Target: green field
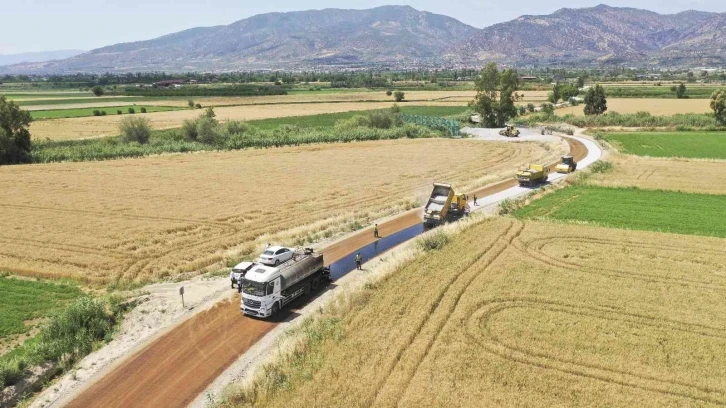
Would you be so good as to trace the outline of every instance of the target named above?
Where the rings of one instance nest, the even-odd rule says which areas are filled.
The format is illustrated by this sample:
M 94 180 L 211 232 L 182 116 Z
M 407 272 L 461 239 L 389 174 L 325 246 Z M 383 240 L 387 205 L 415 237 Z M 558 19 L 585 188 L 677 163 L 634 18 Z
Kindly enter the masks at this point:
M 75 286 L 64 285 L 3 277 L 0 277 L 0 312 L 0 338 L 27 332 L 30 328 L 25 322 L 48 315 L 57 310 L 68 302 L 79 297 L 83 294 L 81 290 Z
M 75 98 L 40 100 L 27 101 L 23 100 L 16 100 L 16 104 L 20 106 L 51 105 L 85 104 L 101 102 L 137 102 L 153 100 L 168 99 L 178 99 L 180 98 L 142 97 L 108 97 L 106 98 L 90 97 L 88 98 Z
M 52 110 L 30 111 L 31 115 L 34 120 L 45 119 L 71 118 L 76 117 L 82 117 L 93 116 L 93 110 L 105 111 L 109 115 L 117 115 L 117 111 L 121 110 L 124 114 L 128 114 L 129 107 L 133 107 L 137 114 L 140 112 L 141 106 L 116 106 L 114 107 L 86 108 L 78 109 L 62 109 Z M 185 109 L 187 108 L 176 107 L 154 106 L 146 106 L 147 113 L 168 111 Z
M 350 112 L 345 112 L 326 114 L 268 119 L 247 122 L 260 129 L 268 130 L 277 128 L 282 125 L 293 125 L 301 128 L 324 127 L 334 126 L 337 121 L 348 119 L 356 115 L 363 115 L 367 111 L 354 111 Z M 444 117 L 458 115 L 466 112 L 469 108 L 465 106 L 405 106 L 400 108 L 402 114 L 429 116 Z
M 14 93 L 0 93 L 0 96 L 5 96 L 7 99 L 18 100 L 41 98 L 80 98 L 82 97 L 89 98 L 93 97 L 93 94 L 89 92 L 65 92 L 35 93 Z
M 726 159 L 726 132 L 628 132 L 626 133 L 604 133 L 603 137 L 618 148 L 622 152 L 641 156 L 725 159 Z
M 726 207 L 726 196 L 628 188 L 610 188 L 591 186 L 573 186 L 552 193 L 518 210 L 514 213 L 517 218 L 538 218 L 578 223 L 594 224 L 608 227 L 721 237 L 726 238 L 726 217 L 720 216 Z
M 676 93 L 670 89 L 675 84 L 670 84 L 658 86 L 620 86 L 616 85 L 605 85 L 606 91 L 608 97 L 619 98 L 676 98 Z M 685 96 L 692 99 L 708 99 L 714 91 L 725 88 L 722 86 L 690 86 L 686 82 L 686 91 Z

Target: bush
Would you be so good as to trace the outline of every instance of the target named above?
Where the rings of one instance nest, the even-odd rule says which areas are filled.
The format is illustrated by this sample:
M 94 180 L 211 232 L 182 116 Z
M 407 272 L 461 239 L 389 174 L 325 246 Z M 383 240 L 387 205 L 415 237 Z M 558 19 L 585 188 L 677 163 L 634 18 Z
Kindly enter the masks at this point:
M 94 86 L 91 90 L 95 96 L 99 97 L 103 95 L 104 93 L 104 91 L 102 87 L 98 86 Z
M 425 234 L 417 241 L 418 246 L 425 252 L 442 249 L 450 240 L 449 236 L 441 230 L 438 230 L 431 233 Z
M 101 114 L 99 110 L 93 110 L 93 116 L 101 116 Z
M 133 107 L 129 107 L 127 111 L 128 111 L 129 114 L 135 114 L 135 109 Z
M 182 125 L 181 132 L 184 138 L 190 141 L 196 141 L 198 136 L 197 129 L 197 120 L 185 120 Z
M 196 122 L 196 126 L 197 136 L 196 140 L 202 143 L 209 145 L 214 145 L 221 141 L 223 135 L 219 128 L 219 123 L 215 119 L 208 117 L 201 117 Z
M 202 105 L 199 103 L 198 103 L 195 105 L 196 109 L 202 109 Z
M 401 91 L 397 91 L 395 92 L 394 93 L 394 98 L 396 102 L 401 102 L 403 101 L 405 97 L 405 93 Z
M 546 115 L 553 115 L 554 113 L 554 105 L 550 103 L 546 103 L 541 106 L 541 112 L 545 114 Z
M 188 99 L 188 106 L 190 109 L 194 109 L 195 105 L 194 101 L 190 99 L 189 101 Z
M 241 121 L 230 121 L 225 123 L 225 129 L 226 133 L 230 135 L 235 134 L 242 134 L 247 132 L 250 130 L 250 126 L 246 123 Z
M 117 110 L 117 115 L 122 115 L 123 111 L 122 113 L 122 110 L 118 109 L 120 110 Z
M 593 173 L 605 173 L 611 171 L 614 167 L 612 163 L 606 161 L 598 160 L 591 165 L 590 168 Z
M 214 111 L 213 106 L 212 108 L 211 106 L 207 108 L 204 113 L 203 116 L 207 118 L 214 118 L 216 117 L 216 113 Z
M 526 107 L 527 110 L 531 113 L 535 112 L 536 108 L 534 104 L 532 103 L 528 103 Z
M 147 113 L 147 109 L 145 107 L 141 107 L 140 109 L 140 113 L 145 114 L 143 113 Z
M 388 90 L 386 93 L 387 96 L 392 96 L 393 92 L 394 91 Z
M 106 111 L 102 111 L 101 110 L 100 115 L 103 116 L 107 115 L 107 112 Z
M 129 142 L 136 142 L 140 144 L 144 144 L 148 143 L 152 131 L 150 122 L 147 118 L 137 117 L 126 117 L 120 122 L 119 127 L 123 139 Z

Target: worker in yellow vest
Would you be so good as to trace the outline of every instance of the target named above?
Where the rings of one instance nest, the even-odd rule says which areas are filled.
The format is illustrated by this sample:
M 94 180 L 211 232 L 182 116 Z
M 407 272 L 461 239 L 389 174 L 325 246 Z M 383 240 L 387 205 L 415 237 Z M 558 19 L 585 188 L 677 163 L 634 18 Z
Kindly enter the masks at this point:
M 362 256 L 360 252 L 358 252 L 355 258 L 355 261 L 357 266 L 357 270 L 362 270 Z

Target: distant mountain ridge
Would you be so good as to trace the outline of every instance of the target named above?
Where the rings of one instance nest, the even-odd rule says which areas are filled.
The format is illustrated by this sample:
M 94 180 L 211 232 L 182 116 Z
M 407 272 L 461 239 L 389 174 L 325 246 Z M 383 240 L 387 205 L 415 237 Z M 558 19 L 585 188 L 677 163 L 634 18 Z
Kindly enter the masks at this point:
M 71 57 L 84 53 L 84 50 L 57 50 L 53 51 L 35 52 L 12 54 L 0 54 L 0 66 L 17 64 L 22 63 L 30 63 L 45 62 L 53 60 L 65 59 Z
M 193 28 L 146 41 L 117 44 L 97 49 L 59 61 L 0 68 L 0 72 L 105 72 L 276 69 L 321 69 L 373 67 L 412 68 L 427 66 L 479 66 L 490 61 L 519 65 L 576 64 L 696 65 L 726 64 L 726 14 L 692 11 L 664 15 L 645 10 L 600 5 L 595 7 L 578 9 L 565 8 L 544 16 L 525 16 L 479 30 L 450 17 L 417 10 L 408 6 L 386 6 L 365 10 L 328 9 L 258 15 L 223 26 Z

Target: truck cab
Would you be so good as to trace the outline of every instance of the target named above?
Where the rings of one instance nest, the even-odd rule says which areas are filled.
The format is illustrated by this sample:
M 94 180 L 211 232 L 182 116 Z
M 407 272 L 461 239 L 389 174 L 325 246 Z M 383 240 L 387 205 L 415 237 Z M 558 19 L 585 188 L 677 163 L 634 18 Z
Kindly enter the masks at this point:
M 259 264 L 246 273 L 241 283 L 242 300 L 241 305 L 243 312 L 263 317 L 267 317 L 275 314 L 280 310 L 281 288 L 280 270 L 276 267 L 272 267 Z

